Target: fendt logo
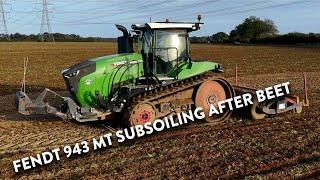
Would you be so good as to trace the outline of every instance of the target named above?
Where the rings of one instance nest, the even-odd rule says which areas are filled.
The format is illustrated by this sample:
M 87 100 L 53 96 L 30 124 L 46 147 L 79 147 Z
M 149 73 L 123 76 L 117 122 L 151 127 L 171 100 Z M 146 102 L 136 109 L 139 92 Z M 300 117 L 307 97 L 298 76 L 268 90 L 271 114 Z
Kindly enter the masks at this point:
M 112 67 L 116 67 L 126 64 L 138 64 L 143 62 L 143 60 L 135 60 L 133 61 L 122 61 L 116 62 L 112 64 L 114 66 Z

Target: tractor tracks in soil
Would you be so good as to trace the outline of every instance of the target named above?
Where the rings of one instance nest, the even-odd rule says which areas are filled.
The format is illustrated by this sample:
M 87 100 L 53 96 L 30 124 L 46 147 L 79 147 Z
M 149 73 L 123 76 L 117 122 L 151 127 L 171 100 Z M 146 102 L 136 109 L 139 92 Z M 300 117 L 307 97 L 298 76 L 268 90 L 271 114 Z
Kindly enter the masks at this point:
M 204 154 L 219 154 L 219 147 L 223 145 L 223 142 L 218 142 L 218 144 L 212 147 L 216 149 L 215 151 L 210 151 L 210 149 L 207 149 L 207 146 L 203 146 L 203 143 L 200 141 L 198 142 L 192 141 L 192 138 L 188 139 L 179 139 L 184 142 L 179 143 L 175 143 L 172 145 L 172 141 L 167 143 L 163 142 L 158 142 L 153 144 L 153 146 L 160 147 L 167 149 L 166 154 L 173 154 L 179 151 L 184 153 L 179 153 L 179 155 L 175 155 L 174 158 L 168 155 L 167 158 L 163 159 L 159 162 L 159 161 L 154 162 L 153 164 L 149 164 L 152 160 L 143 156 L 138 159 L 136 156 L 142 153 L 139 151 L 140 147 L 130 149 L 132 153 L 126 153 L 126 156 L 131 157 L 135 157 L 134 159 L 127 159 L 126 164 L 130 168 L 130 162 L 134 163 L 135 161 L 139 161 L 141 165 L 135 165 L 137 169 L 141 168 L 142 170 L 146 163 L 148 167 L 152 167 L 162 163 L 171 162 L 165 166 L 169 168 L 171 163 L 172 166 L 178 166 L 188 162 L 183 161 L 183 159 L 187 159 L 193 153 L 186 153 L 190 149 L 197 149 L 197 156 Z M 229 143 L 230 142 L 225 143 L 230 149 L 226 150 L 227 154 L 232 154 L 234 151 L 239 152 L 243 151 L 246 156 L 266 156 L 270 154 L 276 153 L 281 154 L 284 150 L 291 151 L 298 149 L 304 148 L 306 146 L 319 146 L 319 140 L 312 140 L 316 137 L 311 137 L 303 142 L 294 143 L 289 146 L 283 146 L 277 147 L 277 144 L 274 145 L 274 147 L 268 149 L 263 152 L 256 152 L 252 149 L 249 151 L 245 149 L 241 150 L 237 148 L 239 144 L 235 143 L 238 140 L 235 136 L 234 141 L 234 143 Z M 279 142 L 291 136 L 289 135 L 280 137 L 272 138 L 268 141 L 269 143 L 274 141 Z M 222 157 L 212 164 L 217 165 L 223 161 Z M 208 146 L 208 144 L 215 144 L 210 136 L 211 141 L 206 140 L 205 142 Z M 262 140 L 266 138 L 264 138 L 259 136 L 261 142 L 265 142 Z M 249 136 L 251 133 L 256 134 L 256 132 L 248 132 Z M 229 137 L 225 137 L 224 140 L 229 139 Z M 149 150 L 144 148 L 143 150 L 147 151 Z M 205 134 L 208 132 L 204 132 Z M 201 140 L 200 136 L 199 140 Z M 256 172 L 260 172 L 259 170 Z
M 153 177 L 159 174 L 186 176 L 194 176 L 194 170 L 200 169 L 199 176 L 203 172 L 209 172 L 213 175 L 226 178 L 254 176 L 258 175 L 262 177 L 282 177 L 286 176 L 291 177 L 287 172 L 292 167 L 298 166 L 302 163 L 306 163 L 310 164 L 309 170 L 294 176 L 298 178 L 318 176 L 317 168 L 320 164 L 314 159 L 319 158 L 319 154 L 314 154 L 314 150 L 319 152 L 320 143 L 316 138 L 320 136 L 319 125 L 316 121 L 302 121 L 301 119 L 282 122 L 280 119 L 275 121 L 266 121 L 249 124 L 234 123 L 221 128 L 203 124 L 183 127 L 183 131 L 177 129 L 164 132 L 162 136 L 146 137 L 139 140 L 131 146 L 117 147 L 110 149 L 105 153 L 92 155 L 89 159 L 94 158 L 97 160 L 89 160 L 84 156 L 82 161 L 88 161 L 92 163 L 88 170 L 82 169 L 73 169 L 73 165 L 63 171 L 57 169 L 56 174 L 62 175 L 66 172 L 73 174 L 90 172 L 94 171 L 103 164 L 107 162 L 114 162 L 107 165 L 108 172 L 119 177 L 134 177 L 138 171 L 146 172 L 140 177 Z M 261 142 L 267 145 L 262 149 L 249 148 L 242 144 L 249 144 L 253 139 L 257 142 Z M 229 172 L 225 170 L 228 164 L 232 164 L 237 171 L 236 173 Z M 80 127 L 66 132 L 67 135 L 81 129 Z M 38 136 L 30 138 L 35 139 L 43 137 L 47 133 L 42 133 Z M 309 132 L 315 130 L 318 134 L 306 136 Z M 71 143 L 74 140 L 70 139 L 67 143 Z M 301 135 L 303 140 L 297 140 Z M 238 166 L 246 163 L 245 167 Z M 95 131 L 99 134 L 105 132 Z M 198 162 L 205 165 L 201 167 Z M 55 177 L 55 172 L 50 176 Z M 297 137 L 291 140 L 293 135 Z M 37 145 L 36 149 L 42 146 Z M 248 157 L 253 157 L 250 159 L 245 159 Z M 297 131 L 292 134 L 291 131 Z M 204 177 L 209 174 L 203 174 Z M 121 161 L 118 159 L 126 159 Z M 165 170 L 159 170 L 165 168 Z
M 295 178 L 303 178 L 319 176 L 320 163 L 319 156 L 316 152 L 320 152 L 320 144 L 317 138 L 320 137 L 320 113 L 318 107 L 313 106 L 301 115 L 292 116 L 291 114 L 254 122 L 234 122 L 219 126 L 196 122 L 192 124 L 169 130 L 136 140 L 134 144 L 116 146 L 101 152 L 78 158 L 74 161 L 64 161 L 65 165 L 56 165 L 63 166 L 64 170 L 57 168 L 51 174 L 52 178 L 58 175 L 85 173 L 92 173 L 101 172 L 100 167 L 108 170 L 108 174 L 120 177 L 136 177 L 138 172 L 145 172 L 140 177 L 152 177 L 164 174 L 175 176 L 200 177 L 208 175 L 227 178 L 238 177 L 259 177 L 275 179 L 282 177 Z M 39 116 L 32 121 L 33 117 L 23 117 L 16 114 L 14 108 L 6 107 L 0 114 L 0 157 L 7 159 L 21 158 L 27 154 L 33 155 L 39 152 L 66 145 L 72 145 L 78 142 L 100 136 L 113 130 L 103 125 L 89 124 L 84 125 L 71 122 L 64 122 L 53 117 Z M 317 95 L 319 87 L 315 83 L 317 79 L 309 78 L 312 85 L 310 94 L 314 105 L 319 105 L 320 100 Z M 12 96 L 0 97 L 0 106 L 12 99 Z M 75 168 L 84 162 L 89 163 L 88 170 Z M 50 172 L 49 168 L 44 167 L 45 171 L 40 168 L 39 173 L 47 177 L 46 173 Z M 31 173 L 31 177 L 37 177 L 36 173 Z
M 107 153 L 103 153 L 94 158 L 99 159 L 89 166 L 89 170 L 71 168 L 56 172 L 62 175 L 67 170 L 69 174 L 85 173 L 99 170 L 95 167 L 101 167 L 108 168 L 109 173 L 119 177 L 135 177 L 138 172 L 146 172 L 140 177 L 153 177 L 161 174 L 185 176 L 195 176 L 195 170 L 198 170 L 200 177 L 202 172 L 209 172 L 213 175 L 225 178 L 255 176 L 280 177 L 286 176 L 291 177 L 290 174 L 281 174 L 281 172 L 287 169 L 298 165 L 302 163 L 308 163 L 314 165 L 303 174 L 299 174 L 294 177 L 309 177 L 316 176 L 318 173 L 316 168 L 320 165 L 314 159 L 319 157 L 319 154 L 314 154 L 314 150 L 319 152 L 319 138 L 320 131 L 315 130 L 318 134 L 306 136 L 309 132 L 319 128 L 319 122 L 314 120 L 310 121 L 303 120 L 303 118 L 291 120 L 283 121 L 287 118 L 273 121 L 268 121 L 256 122 L 249 125 L 245 124 L 237 123 L 226 125 L 222 128 L 203 124 L 183 127 L 183 131 L 179 136 L 176 132 L 182 132 L 177 129 L 169 132 L 164 132 L 162 138 L 152 137 L 143 138 L 137 141 L 131 146 L 117 147 L 109 149 Z M 253 140 L 269 145 L 261 149 L 249 148 L 243 144 L 248 144 Z M 237 171 L 236 173 L 228 172 L 230 169 L 225 170 L 228 164 L 232 164 Z M 238 164 L 247 164 L 243 168 Z M 110 164 L 105 165 L 106 162 L 114 162 Z M 297 138 L 292 139 L 293 133 Z M 302 136 L 302 140 L 297 140 L 300 136 Z M 280 172 L 279 176 L 273 172 Z M 198 161 L 205 165 L 199 165 Z M 209 174 L 203 174 L 204 177 Z M 216 139 L 222 140 L 217 142 Z M 200 130 L 207 129 L 201 132 Z
M 19 121 L 19 119 L 29 119 L 33 117 L 27 118 L 16 114 L 14 108 L 12 101 L 14 95 L 7 95 L 0 98 L 2 107 L 5 107 L 3 112 L 0 115 L 6 117 L 0 119 L 7 119 L 8 121 L 4 120 L 0 120 L 0 127 L 2 130 L 0 136 L 0 153 L 22 149 L 27 150 L 39 150 L 53 146 L 62 146 L 68 144 L 72 144 L 78 141 L 91 139 L 95 136 L 98 136 L 111 131 L 107 128 L 101 128 L 101 126 L 92 127 L 84 126 L 81 127 L 77 124 L 70 123 L 66 125 L 60 121 L 58 122 L 53 118 L 49 119 L 49 123 L 42 119 L 43 124 L 36 123 L 37 119 L 49 118 L 44 116 L 39 116 L 33 121 L 29 122 L 23 122 L 25 123 L 17 126 L 13 120 L 8 125 L 7 123 L 12 119 L 16 119 L 15 121 Z M 200 123 L 196 123 L 193 125 L 189 125 L 169 131 L 158 133 L 157 136 L 152 136 L 148 138 L 144 138 L 142 141 L 150 142 L 156 140 L 181 136 L 179 137 L 200 133 L 207 131 L 219 131 L 232 128 L 237 129 L 241 129 L 244 131 L 261 127 L 265 127 L 272 126 L 272 124 L 276 124 L 287 118 L 281 117 L 279 118 L 269 119 L 252 123 L 230 123 L 226 125 L 218 126 L 213 126 L 209 124 Z M 310 119 L 319 118 L 319 114 L 304 113 L 304 118 Z M 5 106 L 4 102 L 12 102 L 7 106 Z M 176 87 L 172 87 L 171 91 L 176 91 Z M 200 81 L 197 78 L 195 82 Z M 35 94 L 31 94 L 30 96 L 35 96 Z M 146 100 L 146 97 L 141 98 Z M 149 95 L 147 97 L 154 97 Z M 188 83 L 192 85 L 192 82 Z
M 206 168 L 214 167 L 215 175 L 220 176 L 225 174 L 225 177 L 248 176 L 252 174 L 261 173 L 261 174 L 268 173 L 272 170 L 280 169 L 312 158 L 304 155 L 307 154 L 312 154 L 312 150 L 319 148 L 319 140 L 314 139 L 319 136 L 314 135 L 306 137 L 299 141 L 292 139 L 292 134 L 280 134 L 286 132 L 297 131 L 296 137 L 308 133 L 308 129 L 318 128 L 319 124 L 314 121 L 307 123 L 299 123 L 294 121 L 290 123 L 275 124 L 266 129 L 261 126 L 256 126 L 251 130 L 240 130 L 226 129 L 219 131 L 205 131 L 202 133 L 197 133 L 197 136 L 185 136 L 174 138 L 164 138 L 167 140 L 149 141 L 150 138 L 142 138 L 141 142 L 137 142 L 131 146 L 126 146 L 113 148 L 100 155 L 96 154 L 99 161 L 93 163 L 93 169 L 103 165 L 107 167 L 109 173 L 116 174 L 120 170 L 119 176 L 125 175 L 126 176 L 134 175 L 137 170 L 144 172 L 148 172 L 143 177 L 155 176 L 165 167 L 166 173 L 174 175 L 175 170 L 186 174 L 192 176 L 193 170 L 199 165 L 195 162 L 204 161 Z M 224 170 L 228 164 L 243 164 L 248 162 L 247 169 L 236 173 L 229 173 Z M 257 149 L 253 148 L 249 149 L 243 144 L 248 144 L 253 139 L 270 145 L 264 149 Z M 273 135 L 280 135 L 271 138 L 267 138 L 271 129 L 275 129 Z M 297 154 L 297 157 L 291 157 L 286 154 Z M 246 131 L 246 137 L 241 136 L 242 132 Z M 114 162 L 108 165 L 103 164 L 107 162 Z M 216 144 L 216 139 L 222 140 Z M 246 160 L 247 157 L 252 157 L 253 159 Z M 187 166 L 186 170 L 180 169 Z M 285 139 L 288 143 L 282 143 Z M 270 158 L 270 162 L 264 162 Z M 252 164 L 252 160 L 258 161 Z M 239 165 L 233 168 L 241 168 Z M 262 161 L 265 165 L 261 166 Z M 143 140 L 148 140 L 148 142 L 144 142 Z M 302 131 L 298 131 L 301 127 Z M 231 137 L 234 140 L 230 141 Z
M 197 139 L 191 136 L 187 138 L 171 138 L 164 142 L 154 141 L 140 144 L 135 144 L 130 147 L 126 147 L 112 150 L 112 153 L 105 153 L 101 156 L 96 158 L 105 158 L 100 161 L 115 162 L 106 166 L 111 174 L 117 174 L 119 178 L 120 176 L 132 177 L 138 172 L 145 172 L 141 177 L 153 177 L 161 174 L 185 176 L 201 175 L 201 172 L 211 173 L 211 175 L 229 177 L 249 176 L 253 174 L 261 174 L 270 173 L 270 171 L 288 167 L 304 161 L 308 161 L 318 155 L 311 153 L 315 150 L 319 150 L 319 140 L 316 140 L 316 135 L 305 138 L 303 141 L 295 142 L 291 135 L 268 139 L 264 137 L 268 135 L 267 131 L 260 134 L 255 131 L 249 131 L 247 137 L 248 142 L 253 138 L 257 139 L 273 147 L 267 149 L 262 153 L 253 149 L 246 150 L 249 147 L 238 143 L 244 137 L 238 136 L 234 136 L 234 141 L 230 142 L 229 140 L 233 131 L 229 130 L 224 131 L 220 131 L 220 135 L 210 136 L 211 132 L 204 132 L 198 135 Z M 274 132 L 274 134 L 299 129 L 299 125 L 290 128 L 287 126 Z M 233 173 L 226 171 L 227 164 L 233 164 L 238 171 L 237 173 Z M 220 141 L 218 145 L 214 145 L 214 139 L 220 136 L 224 137 L 224 134 L 229 135 Z M 300 136 L 308 132 L 308 130 L 299 132 Z M 291 140 L 286 144 L 280 145 L 285 140 Z M 248 164 L 244 167 L 238 166 L 240 164 Z M 203 170 L 197 175 L 197 169 Z M 310 128 L 315 124 L 309 123 Z M 246 160 L 247 157 L 251 157 L 251 159 Z M 242 155 L 239 148 L 242 148 Z M 116 160 L 121 158 L 121 162 Z M 98 162 L 96 166 L 101 166 Z M 318 128 L 319 124 L 314 126 Z M 307 126 L 303 128 L 301 129 L 307 129 Z M 309 153 L 314 156 L 308 156 Z M 294 156 L 289 155 L 294 153 Z
M 194 123 L 194 124 L 176 128 L 174 129 L 166 130 L 168 131 L 158 133 L 157 136 L 153 136 L 147 139 L 143 140 L 143 142 L 148 142 L 177 137 L 181 135 L 181 137 L 200 133 L 207 132 L 222 131 L 228 129 L 233 129 L 234 131 L 238 130 L 243 132 L 243 134 L 244 134 L 246 130 L 264 128 L 268 128 L 268 130 L 270 130 L 281 124 L 289 124 L 294 123 L 284 117 L 279 117 L 277 118 L 270 119 L 270 118 L 258 121 L 242 122 L 229 122 L 223 125 L 215 125 L 199 122 Z M 305 120 L 301 119 L 298 120 L 300 121 L 305 122 Z
M 105 129 L 98 127 L 83 126 L 76 124 L 67 123 L 67 125 L 62 126 L 61 122 L 57 122 L 60 126 L 51 127 L 47 125 L 38 126 L 23 128 L 11 128 L 13 129 L 8 128 L 8 130 L 0 133 L 0 155 L 7 154 L 5 155 L 13 154 L 21 152 L 33 152 L 35 153 L 47 149 L 61 147 L 65 145 L 72 145 L 78 142 L 86 140 L 90 140 L 95 137 L 99 136 L 105 132 Z M 56 123 L 51 123 L 49 124 L 53 125 Z
M 43 123 L 35 125 L 31 127 L 27 126 L 23 127 L 7 126 L 6 131 L 2 131 L 0 135 L 0 154 L 12 154 L 20 152 L 35 152 L 55 147 L 61 147 L 65 145 L 71 145 L 85 140 L 90 141 L 94 138 L 113 131 L 115 130 L 105 126 L 106 125 L 94 125 L 90 126 L 71 123 L 55 122 L 50 122 L 49 124 Z M 206 133 L 226 130 L 231 128 L 234 133 L 239 132 L 239 135 L 243 134 L 248 131 L 259 131 L 260 128 L 264 131 L 277 130 L 277 127 L 284 123 L 282 118 L 275 119 L 268 119 L 260 121 L 248 123 L 238 123 L 240 122 L 226 124 L 222 126 L 217 126 L 204 123 L 196 123 L 192 125 L 188 125 L 152 135 L 135 141 L 138 144 L 143 142 L 144 143 L 156 141 L 160 142 L 169 138 L 192 136 L 201 133 Z M 293 122 L 288 121 L 284 124 L 292 124 L 290 123 L 303 124 L 303 121 Z

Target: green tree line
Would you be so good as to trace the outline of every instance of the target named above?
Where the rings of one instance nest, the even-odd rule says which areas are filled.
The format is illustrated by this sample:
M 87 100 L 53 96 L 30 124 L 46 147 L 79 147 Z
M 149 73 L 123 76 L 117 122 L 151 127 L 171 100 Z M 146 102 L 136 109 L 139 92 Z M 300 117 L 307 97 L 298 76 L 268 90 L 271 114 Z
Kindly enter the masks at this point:
M 224 32 L 220 32 L 216 33 L 211 36 L 203 37 L 194 37 L 190 38 L 193 43 L 211 43 L 215 44 L 228 43 L 233 43 L 237 44 L 244 43 L 251 43 L 274 44 L 320 44 L 320 33 L 305 33 L 293 32 L 285 34 L 279 34 L 279 33 L 275 24 L 272 20 L 268 19 L 262 20 L 260 18 L 253 16 L 249 16 L 251 17 L 246 18 L 242 23 L 238 25 L 228 34 Z
M 60 42 L 104 42 L 106 41 L 115 42 L 118 40 L 115 38 L 110 38 L 92 37 L 82 37 L 78 35 L 74 34 L 69 34 L 55 33 L 53 34 L 55 41 Z M 39 35 L 32 34 L 28 35 L 24 34 L 16 33 L 10 35 L 10 40 L 13 41 L 33 41 L 38 42 L 36 41 L 41 41 L 41 36 Z M 2 34 L 0 34 L 0 41 L 7 41 L 7 37 Z M 44 40 L 48 41 L 49 39 L 47 38 Z
M 263 20 L 259 18 L 254 16 L 250 16 L 237 26 L 228 34 L 224 32 L 219 32 L 214 34 L 210 36 L 196 37 L 190 37 L 190 41 L 193 43 L 214 43 L 212 44 L 231 43 L 237 44 L 244 43 L 248 43 L 275 44 L 320 44 L 320 33 L 303 33 L 295 32 L 284 34 L 279 34 L 278 30 L 275 24 L 272 20 L 268 19 Z M 62 42 L 103 42 L 108 41 L 115 42 L 118 40 L 115 38 L 88 37 L 82 37 L 78 35 L 74 34 L 69 34 L 55 33 L 53 34 L 55 41 Z M 12 41 L 40 41 L 40 35 L 36 35 L 34 34 L 28 35 L 17 33 L 9 35 Z M 6 37 L 2 34 L 0 34 L 0 41 L 7 41 Z

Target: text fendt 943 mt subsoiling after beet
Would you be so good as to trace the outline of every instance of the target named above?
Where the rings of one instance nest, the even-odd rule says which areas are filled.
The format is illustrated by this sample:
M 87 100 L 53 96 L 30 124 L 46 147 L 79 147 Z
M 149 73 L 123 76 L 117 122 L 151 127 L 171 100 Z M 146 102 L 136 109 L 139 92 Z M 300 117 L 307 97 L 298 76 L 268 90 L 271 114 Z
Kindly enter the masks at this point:
M 193 61 L 190 57 L 189 50 L 190 46 L 189 37 L 190 32 L 199 30 L 202 24 L 199 17 L 197 22 L 161 22 L 132 25 L 132 30 L 130 34 L 124 26 L 116 25 L 119 30 L 123 32 L 123 36 L 118 38 L 118 54 L 90 59 L 62 71 L 62 74 L 71 97 L 64 97 L 46 88 L 33 102 L 26 94 L 24 90 L 17 92 L 15 101 L 18 112 L 25 115 L 50 113 L 65 119 L 74 119 L 80 122 L 97 121 L 101 120 L 118 119 L 124 127 L 133 126 L 160 119 L 166 116 L 185 111 L 201 106 L 207 115 L 211 104 L 217 106 L 217 102 L 245 93 L 254 93 L 255 89 L 231 85 L 228 81 L 217 76 L 223 71 L 220 64 L 209 61 Z M 248 111 L 254 119 L 262 119 L 268 114 L 274 114 L 292 111 L 301 112 L 304 102 L 300 102 L 297 96 L 288 95 L 282 98 L 262 103 L 255 102 Z M 226 109 L 222 114 L 210 116 L 206 116 L 205 121 L 217 124 L 225 122 L 233 111 Z M 43 100 L 50 92 L 64 101 L 58 108 Z M 279 103 L 285 104 L 285 109 L 278 109 Z M 133 51 L 134 43 L 137 47 L 135 52 Z

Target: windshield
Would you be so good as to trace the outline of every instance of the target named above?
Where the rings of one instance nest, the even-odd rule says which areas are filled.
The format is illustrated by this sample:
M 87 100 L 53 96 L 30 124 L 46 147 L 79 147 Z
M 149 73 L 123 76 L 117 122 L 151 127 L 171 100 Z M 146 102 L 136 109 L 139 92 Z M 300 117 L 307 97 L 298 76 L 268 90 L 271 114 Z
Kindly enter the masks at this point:
M 155 52 L 156 56 L 159 56 L 162 60 L 166 62 L 179 60 L 186 59 L 188 54 L 187 49 L 187 32 L 184 30 L 157 30 L 156 33 L 156 42 L 155 46 L 156 50 Z
M 142 48 L 145 53 L 152 53 L 154 57 L 152 63 L 152 67 L 154 73 L 160 75 L 166 75 L 172 70 L 176 67 L 177 63 L 181 60 L 187 60 L 189 56 L 188 57 L 189 52 L 188 47 L 189 47 L 188 38 L 188 33 L 184 30 L 165 29 L 161 30 L 149 30 L 144 32 L 142 36 Z
M 155 66 L 154 70 L 156 71 L 156 74 L 162 74 L 166 75 L 175 68 L 180 60 L 185 60 L 188 58 L 187 41 L 187 32 L 184 30 L 157 30 L 156 32 L 155 49 Z

